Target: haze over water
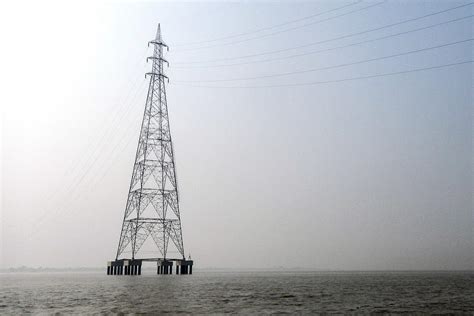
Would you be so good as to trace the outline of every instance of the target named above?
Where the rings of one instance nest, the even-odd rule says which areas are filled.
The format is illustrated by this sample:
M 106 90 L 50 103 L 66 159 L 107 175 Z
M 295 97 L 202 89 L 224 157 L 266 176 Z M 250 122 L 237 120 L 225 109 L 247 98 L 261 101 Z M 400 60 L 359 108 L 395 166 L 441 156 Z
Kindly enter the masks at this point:
M 1 71 L 1 104 L 4 111 L 2 146 L 2 198 L 0 234 L 0 268 L 24 266 L 63 267 L 99 267 L 115 257 L 148 87 L 144 74 L 151 69 L 145 58 L 153 53 L 146 43 L 155 37 L 158 21 L 165 41 L 170 47 L 167 94 L 171 131 L 176 158 L 185 251 L 202 267 L 266 268 L 299 266 L 309 269 L 368 270 L 465 270 L 473 268 L 472 191 L 472 65 L 468 64 L 394 76 L 310 86 L 251 89 L 223 89 L 216 86 L 306 83 L 394 72 L 472 60 L 472 17 L 470 1 L 386 1 L 374 7 L 372 1 L 341 1 L 223 2 L 34 2 L 25 7 L 22 2 L 13 2 L 2 13 L 0 32 L 8 31 L 1 43 L 8 43 Z M 248 39 L 293 27 L 301 28 L 235 44 L 193 50 L 180 44 L 230 36 L 325 12 L 348 4 L 354 5 L 281 27 L 230 40 Z M 177 84 L 182 80 L 220 80 L 277 74 L 340 65 L 458 42 L 465 42 L 392 58 L 318 71 L 235 83 L 206 83 L 217 88 L 200 88 Z M 419 19 L 370 32 L 297 49 L 301 45 L 333 39 L 415 18 Z M 292 51 L 224 62 L 199 63 L 208 60 L 240 57 L 288 48 Z M 246 61 L 256 62 L 238 66 L 206 67 Z M 26 73 L 38 76 L 33 84 L 25 84 Z M 260 61 L 298 54 L 309 55 L 265 62 Z M 29 62 L 34 49 L 35 62 Z M 221 41 L 196 46 L 211 46 Z M 330 18 L 324 22 L 301 26 Z

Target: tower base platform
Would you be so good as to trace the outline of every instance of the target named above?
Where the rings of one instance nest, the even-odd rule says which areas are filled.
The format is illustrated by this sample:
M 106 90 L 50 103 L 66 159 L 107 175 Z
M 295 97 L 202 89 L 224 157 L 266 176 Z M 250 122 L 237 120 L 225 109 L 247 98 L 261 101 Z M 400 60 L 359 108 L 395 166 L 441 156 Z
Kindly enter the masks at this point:
M 107 275 L 141 275 L 142 262 L 146 261 L 157 262 L 157 274 L 173 274 L 173 266 L 176 261 L 176 275 L 185 275 L 192 274 L 193 266 L 193 260 L 177 259 L 150 258 L 148 259 L 119 259 L 107 262 Z
M 107 267 L 107 275 L 141 275 L 141 272 L 142 260 L 138 260 L 136 259 L 132 260 L 124 259 L 119 259 L 121 260 L 110 261 L 108 262 Z

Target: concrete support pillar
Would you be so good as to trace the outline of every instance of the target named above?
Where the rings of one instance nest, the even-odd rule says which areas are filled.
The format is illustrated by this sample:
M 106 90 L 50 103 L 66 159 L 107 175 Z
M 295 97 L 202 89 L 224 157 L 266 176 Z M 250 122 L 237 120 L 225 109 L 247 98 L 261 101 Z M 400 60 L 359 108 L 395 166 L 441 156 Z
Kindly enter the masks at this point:
M 176 270 L 176 274 L 186 275 L 188 274 L 192 274 L 192 270 L 193 262 L 192 260 L 181 260 L 176 262 L 177 266 Z
M 141 272 L 142 260 L 138 259 L 131 260 L 129 259 L 119 259 L 113 261 L 107 262 L 107 275 L 141 275 Z
M 172 274 L 173 265 L 173 261 L 167 260 L 159 260 L 157 263 L 157 274 L 163 274 L 165 275 Z
M 128 261 L 129 260 L 123 260 L 122 263 L 122 273 L 123 275 L 127 275 Z
M 117 260 L 111 261 L 107 263 L 107 275 L 141 275 L 141 270 L 142 260 L 119 259 Z

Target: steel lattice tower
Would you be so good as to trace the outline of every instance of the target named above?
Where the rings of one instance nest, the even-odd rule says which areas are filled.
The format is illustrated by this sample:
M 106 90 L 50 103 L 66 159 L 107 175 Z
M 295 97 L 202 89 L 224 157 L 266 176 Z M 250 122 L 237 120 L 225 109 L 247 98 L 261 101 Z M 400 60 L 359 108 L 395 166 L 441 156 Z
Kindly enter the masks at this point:
M 159 23 L 156 38 L 148 43 L 154 46 L 154 53 L 152 57 L 148 57 L 147 62 L 152 59 L 152 71 L 144 75 L 150 78 L 146 102 L 129 190 L 115 262 L 128 259 L 123 258 L 124 250 L 131 250 L 131 260 L 154 260 L 160 262 L 167 261 L 167 252 L 170 239 L 178 251 L 182 258 L 169 260 L 181 261 L 185 259 L 179 205 L 179 199 L 173 147 L 170 130 L 165 85 L 165 80 L 169 78 L 164 74 L 163 63 L 168 63 L 163 57 L 163 49 L 168 47 L 162 39 Z M 141 247 L 148 238 L 152 238 L 159 251 L 157 258 L 144 258 L 139 252 Z

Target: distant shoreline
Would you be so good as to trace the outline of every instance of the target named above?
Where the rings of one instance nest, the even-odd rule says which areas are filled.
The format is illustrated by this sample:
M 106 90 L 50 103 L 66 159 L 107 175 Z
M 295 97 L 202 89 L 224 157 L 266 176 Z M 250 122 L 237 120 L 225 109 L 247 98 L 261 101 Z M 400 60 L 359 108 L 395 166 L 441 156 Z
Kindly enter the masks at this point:
M 325 269 L 295 268 L 285 268 L 281 267 L 275 268 L 219 268 L 207 267 L 205 268 L 197 268 L 196 271 L 209 272 L 227 272 L 231 273 L 236 272 L 247 273 L 256 272 L 297 272 L 302 273 L 306 272 L 321 273 L 474 273 L 474 269 L 468 270 L 333 270 Z M 61 272 L 105 272 L 104 268 L 96 267 L 76 267 L 62 268 L 40 267 L 36 268 L 23 266 L 21 267 L 0 269 L 0 274 L 17 273 L 38 273 Z M 154 270 L 154 267 L 145 267 L 144 270 Z

